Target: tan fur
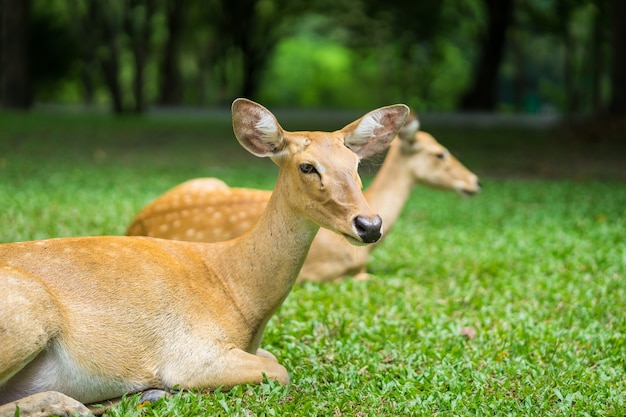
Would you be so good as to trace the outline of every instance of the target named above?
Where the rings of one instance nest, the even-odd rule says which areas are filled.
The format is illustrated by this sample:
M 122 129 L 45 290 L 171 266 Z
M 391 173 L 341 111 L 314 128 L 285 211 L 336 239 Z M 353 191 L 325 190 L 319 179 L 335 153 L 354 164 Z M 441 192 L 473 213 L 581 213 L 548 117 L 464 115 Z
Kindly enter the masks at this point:
M 231 239 L 246 232 L 259 218 L 271 196 L 271 191 L 224 187 L 217 189 L 213 186 L 215 178 L 189 180 L 167 192 L 142 209 L 128 228 L 127 234 L 155 236 L 163 238 L 196 241 L 219 241 Z M 371 186 L 365 192 L 366 199 L 373 209 L 381 213 L 386 233 L 390 231 L 400 214 L 415 183 L 445 190 L 453 190 L 464 196 L 472 195 L 480 191 L 478 177 L 470 171 L 428 133 L 419 130 L 419 122 L 412 112 L 405 124 L 400 130 Z M 369 255 L 375 246 L 357 247 L 349 244 L 340 236 L 323 229 L 318 232 L 297 280 L 319 282 L 340 279 L 350 275 L 358 275 L 357 280 L 366 278 L 366 266 Z
M 267 109 L 246 99 L 233 102 L 233 126 L 237 138 L 244 148 L 258 156 L 269 157 L 280 167 L 276 186 L 266 210 L 254 227 L 240 238 L 220 243 L 197 243 L 141 237 L 87 237 L 54 239 L 0 245 L 0 405 L 14 400 L 30 407 L 34 404 L 24 396 L 55 390 L 84 403 L 94 403 L 150 388 L 169 389 L 173 387 L 207 389 L 261 382 L 264 375 L 285 384 L 290 379 L 286 370 L 271 353 L 259 349 L 266 324 L 291 290 L 309 246 L 321 225 L 357 243 L 372 243 L 380 237 L 380 218 L 366 205 L 357 171 L 358 159 L 369 156 L 389 143 L 408 114 L 407 106 L 397 105 L 374 110 L 355 123 L 335 132 L 285 132 Z M 374 116 L 380 125 L 365 139 L 354 132 L 363 120 L 369 127 Z M 302 163 L 322 167 L 324 173 L 303 173 Z M 16 402 L 0 406 L 0 415 L 13 412 Z M 218 181 L 211 182 L 214 191 L 225 189 Z

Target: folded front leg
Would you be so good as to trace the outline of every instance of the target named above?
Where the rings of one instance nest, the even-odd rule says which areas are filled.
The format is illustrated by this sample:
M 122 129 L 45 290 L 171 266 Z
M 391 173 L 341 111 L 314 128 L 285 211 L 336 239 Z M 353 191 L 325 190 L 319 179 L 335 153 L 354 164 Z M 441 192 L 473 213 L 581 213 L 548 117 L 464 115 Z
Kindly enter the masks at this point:
M 264 349 L 258 349 L 257 354 L 252 354 L 237 348 L 230 349 L 223 359 L 225 365 L 221 370 L 217 385 L 226 388 L 230 388 L 237 385 L 251 383 L 261 383 L 264 379 L 264 374 L 269 380 L 274 380 L 282 384 L 289 384 L 289 376 L 285 367 L 279 364 L 274 356 Z

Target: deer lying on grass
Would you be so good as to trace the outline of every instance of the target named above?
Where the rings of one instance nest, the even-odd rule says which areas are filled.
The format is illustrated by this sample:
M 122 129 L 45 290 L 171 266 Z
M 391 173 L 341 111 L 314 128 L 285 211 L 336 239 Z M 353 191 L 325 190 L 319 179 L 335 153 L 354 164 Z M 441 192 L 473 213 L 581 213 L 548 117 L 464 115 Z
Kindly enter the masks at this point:
M 151 388 L 212 389 L 262 381 L 264 376 L 288 384 L 288 372 L 269 352 L 259 349 L 265 326 L 291 290 L 310 245 L 320 226 L 328 228 L 355 244 L 370 244 L 381 238 L 381 218 L 370 209 L 362 194 L 357 161 L 386 149 L 409 111 L 405 105 L 382 107 L 335 132 L 290 132 L 283 130 L 271 112 L 254 102 L 237 98 L 232 107 L 234 133 L 243 147 L 258 157 L 269 157 L 280 167 L 275 189 L 264 213 L 250 232 L 231 241 L 216 243 L 196 243 L 140 237 L 94 237 L 64 238 L 0 245 L 0 405 L 0 416 L 13 415 L 17 406 L 33 410 L 43 391 L 58 404 L 46 413 L 88 413 L 81 403 L 94 403 Z
M 201 178 L 188 181 L 168 191 L 141 210 L 127 230 L 127 235 L 144 235 L 179 240 L 215 242 L 230 239 L 243 234 L 256 223 L 271 196 L 271 191 L 237 188 L 230 188 L 223 182 L 214 178 Z M 370 187 L 364 193 L 367 201 L 375 211 L 380 212 L 387 234 L 397 220 L 415 183 L 442 189 L 453 190 L 464 196 L 470 196 L 480 191 L 479 179 L 453 156 L 429 134 L 419 130 L 419 121 L 412 112 L 392 143 L 383 164 Z M 366 266 L 368 258 L 375 245 L 356 247 L 349 244 L 337 234 L 321 229 L 315 238 L 297 280 L 320 282 L 340 279 L 353 274 L 356 279 L 367 279 Z

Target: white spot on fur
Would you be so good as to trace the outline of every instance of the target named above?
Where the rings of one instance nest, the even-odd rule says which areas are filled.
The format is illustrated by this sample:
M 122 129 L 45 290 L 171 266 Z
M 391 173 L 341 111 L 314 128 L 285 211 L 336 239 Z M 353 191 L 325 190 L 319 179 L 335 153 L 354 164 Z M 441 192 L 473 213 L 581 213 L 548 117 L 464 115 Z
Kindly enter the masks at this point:
M 227 184 L 221 180 L 214 178 L 200 178 L 198 179 L 190 180 L 183 184 L 188 188 L 196 191 L 202 191 L 213 190 L 227 187 Z

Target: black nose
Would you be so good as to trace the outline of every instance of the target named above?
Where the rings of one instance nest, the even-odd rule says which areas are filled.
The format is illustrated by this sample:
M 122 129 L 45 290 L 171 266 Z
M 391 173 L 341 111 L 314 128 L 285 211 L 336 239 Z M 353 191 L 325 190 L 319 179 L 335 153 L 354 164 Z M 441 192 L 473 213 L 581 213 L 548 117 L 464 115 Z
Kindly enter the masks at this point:
M 371 219 L 359 215 L 354 218 L 353 223 L 358 234 L 364 243 L 373 243 L 379 240 L 382 234 L 382 221 L 381 217 L 377 215 Z

